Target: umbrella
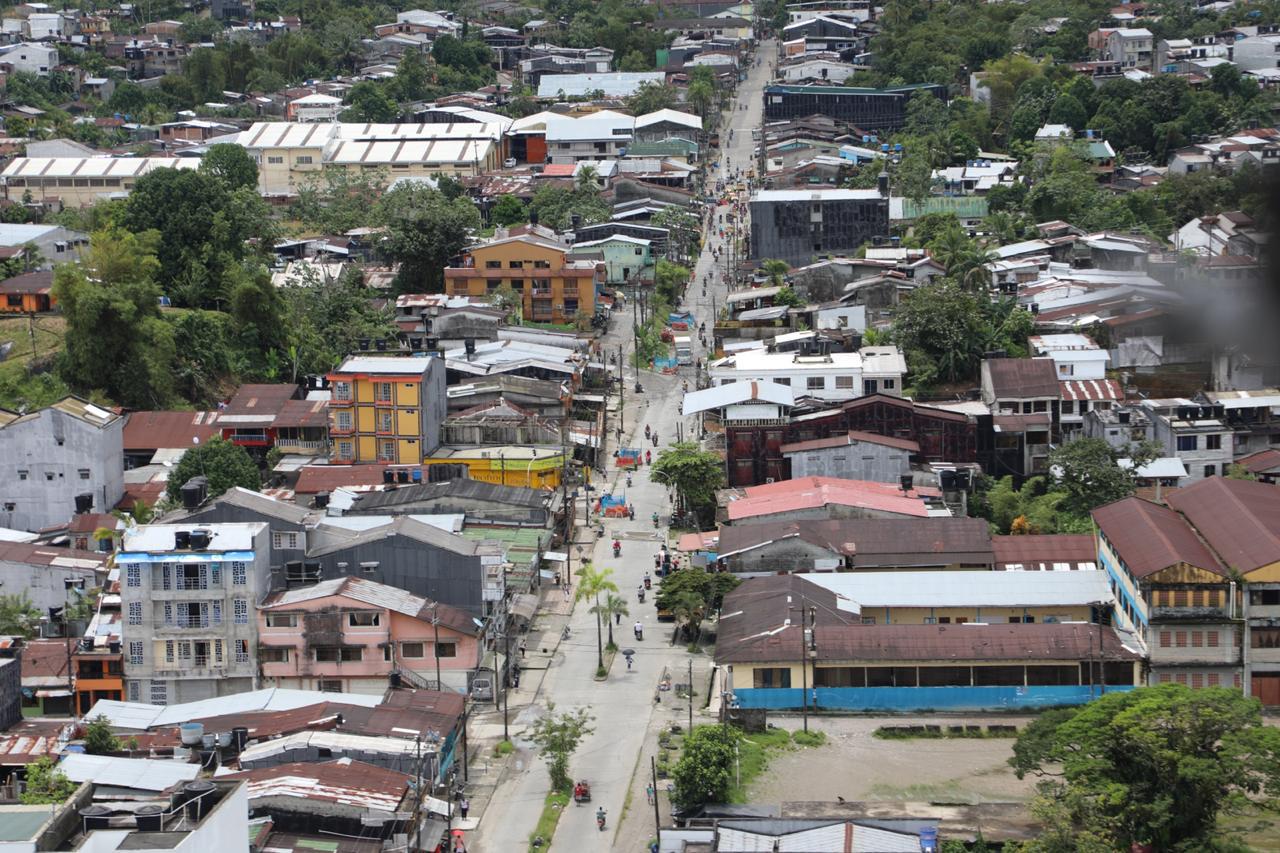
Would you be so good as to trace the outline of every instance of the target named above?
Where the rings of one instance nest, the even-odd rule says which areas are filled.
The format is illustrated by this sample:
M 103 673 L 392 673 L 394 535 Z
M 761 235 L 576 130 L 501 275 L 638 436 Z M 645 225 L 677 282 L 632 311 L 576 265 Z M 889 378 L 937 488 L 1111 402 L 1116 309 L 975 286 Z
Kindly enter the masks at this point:
M 621 653 L 622 653 L 624 657 L 630 657 L 636 654 L 635 649 L 626 648 L 628 649 L 623 649 Z

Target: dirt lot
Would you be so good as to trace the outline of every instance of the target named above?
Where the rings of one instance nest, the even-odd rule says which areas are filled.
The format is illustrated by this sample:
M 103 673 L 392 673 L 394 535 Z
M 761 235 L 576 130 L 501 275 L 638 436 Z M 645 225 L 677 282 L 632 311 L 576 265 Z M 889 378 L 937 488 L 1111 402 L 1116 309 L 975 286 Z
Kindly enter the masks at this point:
M 786 753 L 775 758 L 751 790 L 751 802 L 807 801 L 832 800 L 838 795 L 850 800 L 922 800 L 956 802 L 1009 801 L 1030 799 L 1034 792 L 1032 779 L 1018 780 L 1006 763 L 1012 752 L 1013 739 L 946 739 L 884 740 L 873 737 L 873 731 L 881 725 L 926 724 L 954 725 L 991 723 L 1024 726 L 1029 718 L 999 716 L 955 718 L 819 718 L 810 720 L 810 729 L 826 732 L 829 746 Z M 800 718 L 773 718 L 772 724 L 793 729 L 802 727 Z

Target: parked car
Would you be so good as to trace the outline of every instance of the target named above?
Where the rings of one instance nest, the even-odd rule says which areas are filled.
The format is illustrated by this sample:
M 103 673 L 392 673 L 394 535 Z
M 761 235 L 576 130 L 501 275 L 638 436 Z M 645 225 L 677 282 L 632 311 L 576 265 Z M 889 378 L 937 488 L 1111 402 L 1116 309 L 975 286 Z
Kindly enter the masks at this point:
M 473 680 L 471 688 L 471 698 L 475 701 L 493 701 L 494 697 L 493 681 L 491 677 L 487 676 L 478 676 Z
M 504 160 L 503 167 L 507 169 L 511 169 L 516 167 L 518 161 L 514 158 L 510 157 Z

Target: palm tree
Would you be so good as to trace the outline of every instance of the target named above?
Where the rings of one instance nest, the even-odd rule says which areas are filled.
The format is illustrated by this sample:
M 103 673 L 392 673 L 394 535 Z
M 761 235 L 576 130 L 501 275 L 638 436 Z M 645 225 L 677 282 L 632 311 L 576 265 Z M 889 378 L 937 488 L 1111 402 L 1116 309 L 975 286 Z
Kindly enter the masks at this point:
M 762 262 L 762 269 L 770 278 L 773 286 L 781 286 L 785 280 L 786 275 L 790 270 L 790 266 L 786 261 L 777 259 L 767 259 Z
M 613 634 L 614 616 L 629 616 L 629 610 L 625 599 L 619 595 L 609 594 L 600 606 L 601 614 L 608 626 L 607 648 L 616 649 L 616 645 Z
M 600 595 L 618 591 L 617 585 L 610 579 L 613 573 L 612 569 L 595 569 L 589 566 L 583 566 L 579 571 L 579 584 L 576 596 L 577 601 L 593 601 L 594 605 L 590 610 L 595 614 L 597 623 L 598 657 L 598 669 L 603 670 L 603 629 L 601 623 Z
M 576 183 L 576 189 L 588 192 L 595 192 L 598 188 L 597 182 L 598 176 L 598 170 L 595 166 L 589 165 L 583 165 L 578 168 Z
M 693 591 L 683 591 L 672 602 L 672 613 L 681 624 L 684 634 L 692 640 L 696 634 L 696 626 L 700 625 L 705 609 L 705 602 L 703 598 Z

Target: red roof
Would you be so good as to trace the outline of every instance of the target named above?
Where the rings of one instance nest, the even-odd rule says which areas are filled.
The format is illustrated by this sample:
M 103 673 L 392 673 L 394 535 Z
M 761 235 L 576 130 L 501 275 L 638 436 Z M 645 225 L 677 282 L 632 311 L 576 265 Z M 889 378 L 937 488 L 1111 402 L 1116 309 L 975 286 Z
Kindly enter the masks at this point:
M 930 510 L 920 498 L 927 496 L 939 496 L 939 491 L 931 488 L 916 488 L 904 494 L 896 484 L 825 477 L 806 477 L 796 480 L 791 480 L 746 488 L 745 497 L 730 502 L 727 507 L 728 518 L 733 521 L 760 516 L 818 508 L 829 505 L 849 506 L 872 511 L 904 516 L 927 517 Z
M 0 282 L 0 293 L 7 294 L 50 294 L 53 281 L 53 271 L 35 271 L 17 275 Z M 21 253 L 25 247 L 20 246 L 15 248 L 14 256 Z
M 1280 469 L 1280 450 L 1270 448 L 1239 459 L 1236 464 L 1240 465 L 1250 472 L 1256 474 L 1270 472 Z
M 21 647 L 21 678 L 26 679 L 40 678 L 60 680 L 61 686 L 67 686 L 66 678 L 69 659 L 68 644 L 74 642 L 66 639 L 48 639 L 44 640 L 27 640 Z
M 546 177 L 572 177 L 576 169 L 576 164 L 548 164 L 543 168 L 542 175 Z
M 1217 477 L 1211 477 L 1182 488 L 1168 497 L 1169 505 L 1183 514 L 1216 552 L 1234 569 L 1244 574 L 1280 561 L 1280 490 L 1273 484 Z
M 1118 381 L 1105 379 L 1095 380 L 1072 380 L 1060 382 L 1061 396 L 1064 401 L 1087 400 L 1095 401 L 1100 400 L 1120 401 L 1124 398 L 1123 391 Z
M 382 464 L 356 464 L 354 465 L 309 465 L 302 468 L 294 490 L 296 494 L 314 494 L 333 490 L 340 487 L 379 485 L 383 482 L 383 470 L 389 466 Z
M 328 410 L 327 401 L 323 400 L 290 400 L 285 402 L 279 413 L 271 425 L 276 428 L 299 428 L 306 427 L 317 428 L 326 427 L 328 422 Z
M 1097 564 L 1095 539 L 1091 534 L 1047 534 L 1043 535 L 1009 535 L 993 536 L 991 540 L 996 570 L 1008 570 L 1012 565 L 1027 570 L 1053 570 L 1064 564 L 1069 570 L 1077 570 L 1084 564 Z
M 221 433 L 217 424 L 218 412 L 166 411 L 138 411 L 130 414 L 123 430 L 123 446 L 125 451 L 169 449 L 183 449 L 193 446 L 196 439 L 202 444 Z
M 879 445 L 904 450 L 913 453 L 918 453 L 920 449 L 919 444 L 914 441 L 862 431 L 851 431 L 846 434 L 828 438 L 805 441 L 782 445 L 781 452 L 785 454 L 820 449 L 848 446 L 859 442 Z
M 1135 497 L 1129 497 L 1093 510 L 1092 517 L 1116 553 L 1124 562 L 1134 577 L 1140 579 L 1180 563 L 1184 563 L 1225 576 L 1225 569 L 1184 518 L 1173 510 Z

